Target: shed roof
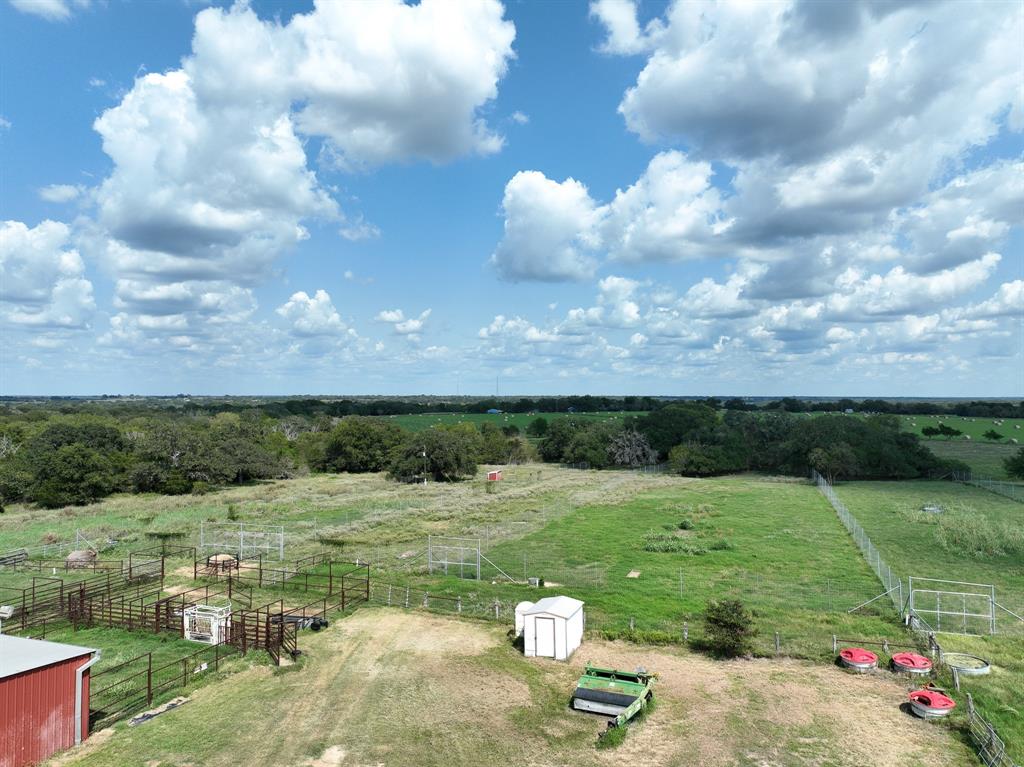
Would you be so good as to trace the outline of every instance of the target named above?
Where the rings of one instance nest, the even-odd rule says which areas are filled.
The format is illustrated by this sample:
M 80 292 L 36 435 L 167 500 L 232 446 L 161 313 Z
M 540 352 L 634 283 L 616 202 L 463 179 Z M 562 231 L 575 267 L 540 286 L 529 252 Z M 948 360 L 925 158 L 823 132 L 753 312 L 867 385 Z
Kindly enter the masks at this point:
M 0 634 L 0 679 L 96 652 L 91 648 L 47 641 Z
M 580 609 L 584 606 L 584 602 L 567 596 L 555 596 L 541 599 L 532 607 L 524 612 L 523 615 L 540 614 L 550 614 L 565 618 L 571 617 Z

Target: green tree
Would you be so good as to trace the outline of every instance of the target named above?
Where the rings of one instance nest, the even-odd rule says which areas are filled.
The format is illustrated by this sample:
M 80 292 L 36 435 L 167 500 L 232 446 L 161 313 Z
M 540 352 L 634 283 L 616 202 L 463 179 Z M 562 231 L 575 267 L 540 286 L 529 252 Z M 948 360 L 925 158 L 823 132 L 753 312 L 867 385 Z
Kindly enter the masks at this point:
M 548 425 L 548 420 L 542 417 L 537 417 L 528 425 L 526 431 L 528 435 L 537 438 L 542 438 L 547 434 L 549 423 Z
M 859 470 L 856 456 L 850 445 L 844 442 L 837 442 L 825 447 L 817 447 L 811 450 L 808 456 L 808 461 L 812 467 L 827 479 L 830 484 L 839 477 L 847 477 L 855 475 Z
M 686 476 L 710 476 L 729 472 L 739 468 L 730 462 L 726 453 L 723 448 L 717 445 L 705 445 L 696 443 L 673 446 L 669 453 L 668 461 L 673 472 Z
M 752 613 L 738 600 L 712 600 L 707 603 L 705 615 L 705 624 L 706 642 L 713 653 L 726 657 L 736 657 L 750 654 L 752 650 L 752 641 L 757 633 Z
M 403 430 L 396 425 L 380 419 L 360 416 L 350 416 L 345 418 L 331 430 L 324 446 L 323 467 L 327 471 L 357 473 L 382 471 L 388 466 L 391 451 L 402 441 Z
M 547 428 L 545 438 L 540 442 L 539 451 L 542 459 L 547 462 L 559 462 L 567 460 L 565 456 L 567 449 L 575 434 L 583 428 L 582 423 L 570 417 L 556 419 L 550 422 Z
M 476 475 L 477 465 L 473 458 L 473 445 L 462 430 L 436 428 L 413 434 L 407 435 L 393 451 L 388 473 L 393 479 L 404 480 L 425 475 L 437 481 L 456 481 Z
M 939 423 L 938 430 L 939 435 L 944 436 L 948 440 L 954 437 L 961 436 L 963 432 L 962 431 L 948 426 L 944 423 Z
M 990 429 L 984 432 L 982 436 L 986 439 L 990 441 L 999 441 L 1005 437 L 1001 433 L 997 432 L 993 429 Z
M 638 419 L 635 424 L 638 431 L 645 435 L 651 447 L 662 456 L 666 456 L 672 447 L 683 443 L 698 442 L 704 443 L 710 441 L 718 421 L 718 416 L 715 410 L 701 403 L 675 403 L 662 408 Z
M 935 427 L 929 425 L 922 428 L 921 431 L 922 435 L 928 438 L 933 438 L 938 437 L 941 433 L 939 429 Z
M 1003 462 L 1004 468 L 1006 472 L 1011 478 L 1024 479 L 1024 447 L 1020 447 L 1014 455 L 1006 458 Z
M 28 490 L 30 498 L 44 507 L 53 508 L 69 505 L 82 505 L 96 500 L 112 492 L 115 484 L 112 463 L 96 450 L 81 444 L 74 443 L 63 446 L 39 458 L 34 481 Z

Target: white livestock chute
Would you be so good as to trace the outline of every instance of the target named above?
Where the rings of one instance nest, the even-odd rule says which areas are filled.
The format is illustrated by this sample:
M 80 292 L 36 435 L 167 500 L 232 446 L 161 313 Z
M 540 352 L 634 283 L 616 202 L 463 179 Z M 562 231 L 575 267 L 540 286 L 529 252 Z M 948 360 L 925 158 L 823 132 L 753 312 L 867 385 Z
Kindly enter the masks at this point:
M 183 614 L 184 639 L 214 645 L 227 641 L 230 625 L 231 605 L 221 607 L 197 604 L 186 607 Z
M 584 602 L 565 596 L 555 596 L 542 599 L 527 608 L 528 603 L 521 603 L 516 610 L 516 627 L 518 631 L 520 619 L 522 620 L 524 654 L 528 657 L 546 657 L 566 661 L 581 644 L 585 625 Z

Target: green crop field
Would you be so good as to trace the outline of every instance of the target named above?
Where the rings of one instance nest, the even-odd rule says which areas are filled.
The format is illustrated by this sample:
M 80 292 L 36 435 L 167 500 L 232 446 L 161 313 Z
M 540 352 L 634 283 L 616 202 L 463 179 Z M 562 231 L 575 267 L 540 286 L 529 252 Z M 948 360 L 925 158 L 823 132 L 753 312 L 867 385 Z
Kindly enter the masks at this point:
M 476 413 L 444 413 L 379 416 L 410 431 L 421 431 L 437 425 L 450 425 L 462 423 L 491 423 L 501 428 L 515 425 L 521 432 L 525 432 L 530 423 L 540 417 L 549 421 L 570 416 L 577 420 L 598 421 L 622 419 L 631 416 L 644 416 L 645 412 L 616 412 L 574 413 L 561 412 L 529 413 L 502 413 L 498 414 Z

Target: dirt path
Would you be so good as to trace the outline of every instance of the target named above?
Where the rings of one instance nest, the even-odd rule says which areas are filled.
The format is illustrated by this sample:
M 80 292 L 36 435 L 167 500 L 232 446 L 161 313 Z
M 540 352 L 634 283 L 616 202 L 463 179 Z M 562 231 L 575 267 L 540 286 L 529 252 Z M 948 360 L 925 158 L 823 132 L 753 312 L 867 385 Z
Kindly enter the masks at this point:
M 964 767 L 977 764 L 972 754 L 941 725 L 917 720 L 900 710 L 906 689 L 891 676 L 851 676 L 835 668 L 790 661 L 716 662 L 694 654 L 589 640 L 570 663 L 523 658 L 509 647 L 501 627 L 397 609 L 365 609 L 317 634 L 303 633 L 304 664 L 286 670 L 250 669 L 194 692 L 190 704 L 135 728 L 118 727 L 114 733 L 62 758 L 61 765 L 191 765 L 211 767 L 245 764 L 296 767 L 405 766 L 412 767 L 503 764 L 539 767 L 639 764 L 652 767 L 791 767 Z M 589 659 L 601 665 L 628 668 L 642 665 L 659 673 L 656 710 L 644 724 L 632 728 L 624 744 L 609 752 L 593 747 L 603 720 L 570 710 L 566 703 L 583 663 Z

